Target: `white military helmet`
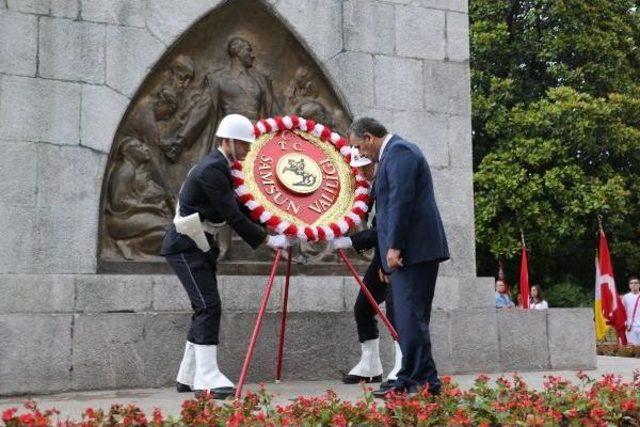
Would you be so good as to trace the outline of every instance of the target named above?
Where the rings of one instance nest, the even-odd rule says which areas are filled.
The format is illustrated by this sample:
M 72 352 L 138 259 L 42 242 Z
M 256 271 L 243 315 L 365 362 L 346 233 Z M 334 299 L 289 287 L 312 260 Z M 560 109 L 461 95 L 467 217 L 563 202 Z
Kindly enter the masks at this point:
M 228 114 L 220 122 L 216 131 L 216 137 L 243 141 L 249 143 L 255 143 L 254 127 L 250 120 L 244 116 L 239 114 Z
M 365 156 L 360 154 L 359 150 L 356 148 L 352 148 L 351 153 L 351 159 L 350 166 L 356 168 L 362 167 L 368 165 L 372 163 L 371 159 Z

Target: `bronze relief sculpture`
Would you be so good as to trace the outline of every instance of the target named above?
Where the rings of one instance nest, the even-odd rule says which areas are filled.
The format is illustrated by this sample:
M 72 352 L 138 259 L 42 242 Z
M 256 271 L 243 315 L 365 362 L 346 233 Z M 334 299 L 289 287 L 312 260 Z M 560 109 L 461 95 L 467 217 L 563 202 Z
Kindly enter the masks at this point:
M 221 117 L 230 113 L 240 113 L 253 120 L 278 115 L 295 114 L 312 119 L 344 132 L 349 124 L 348 112 L 341 103 L 331 85 L 311 56 L 289 30 L 260 2 L 249 0 L 236 0 L 225 3 L 197 22 L 171 47 L 146 78 L 133 99 L 116 133 L 106 170 L 102 193 L 100 255 L 100 263 L 129 263 L 163 261 L 156 255 L 166 226 L 173 220 L 176 196 L 187 172 L 198 160 L 215 148 L 214 131 Z M 260 261 L 231 236 L 231 231 L 220 234 L 221 256 L 231 261 Z

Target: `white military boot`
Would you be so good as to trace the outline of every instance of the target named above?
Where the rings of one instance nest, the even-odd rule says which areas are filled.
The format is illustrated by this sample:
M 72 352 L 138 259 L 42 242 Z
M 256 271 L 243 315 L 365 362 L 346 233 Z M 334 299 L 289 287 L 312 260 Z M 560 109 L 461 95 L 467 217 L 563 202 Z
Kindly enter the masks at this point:
M 394 365 L 387 377 L 387 381 L 395 381 L 400 370 L 402 366 L 402 352 L 400 347 L 398 341 L 394 341 L 395 356 L 395 360 Z
M 361 357 L 358 363 L 348 374 L 343 376 L 343 382 L 349 384 L 358 383 L 363 381 L 367 383 L 381 382 L 383 369 L 379 353 L 379 338 L 370 340 L 361 343 Z
M 183 356 L 176 379 L 176 387 L 178 392 L 188 392 L 192 391 L 194 382 L 195 370 L 196 363 L 195 356 L 195 345 L 187 340 L 185 347 L 184 355 Z
M 193 388 L 197 395 L 208 392 L 214 399 L 223 399 L 234 394 L 235 390 L 234 385 L 225 375 L 220 372 L 217 362 L 217 345 L 200 345 L 194 344 L 195 356 L 195 371 Z

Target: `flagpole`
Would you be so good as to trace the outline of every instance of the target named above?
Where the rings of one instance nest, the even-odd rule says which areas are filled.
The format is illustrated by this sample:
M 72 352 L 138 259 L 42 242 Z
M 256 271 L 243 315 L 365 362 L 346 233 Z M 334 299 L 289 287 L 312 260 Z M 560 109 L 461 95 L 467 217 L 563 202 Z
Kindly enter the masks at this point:
M 600 233 L 604 233 L 603 224 L 603 218 L 601 214 L 598 214 L 597 216 L 599 231 Z
M 520 229 L 521 235 L 522 253 L 521 257 L 520 280 L 519 287 L 520 293 L 520 297 L 521 307 L 524 309 L 529 309 L 529 284 L 528 261 L 528 257 L 527 250 L 524 233 L 522 229 Z

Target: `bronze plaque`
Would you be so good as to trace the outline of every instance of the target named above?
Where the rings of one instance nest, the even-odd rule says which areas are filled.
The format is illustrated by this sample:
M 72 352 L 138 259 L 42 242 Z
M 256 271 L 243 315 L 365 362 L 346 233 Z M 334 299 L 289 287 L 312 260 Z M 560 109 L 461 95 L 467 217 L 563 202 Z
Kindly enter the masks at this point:
M 348 113 L 320 68 L 298 40 L 262 2 L 251 0 L 235 0 L 225 2 L 195 24 L 170 48 L 148 75 L 133 99 L 117 131 L 107 165 L 102 193 L 100 228 L 100 263 L 126 263 L 133 267 L 137 264 L 163 261 L 157 254 L 166 226 L 172 221 L 177 193 L 189 169 L 201 158 L 215 148 L 214 132 L 221 117 L 230 113 L 240 113 L 254 120 L 279 115 L 294 114 L 326 124 L 344 134 L 350 120 Z M 298 192 L 313 191 L 314 163 L 304 158 L 290 158 L 277 175 L 283 184 Z M 221 238 L 222 256 L 230 262 L 267 259 L 268 251 L 253 253 L 227 231 Z

